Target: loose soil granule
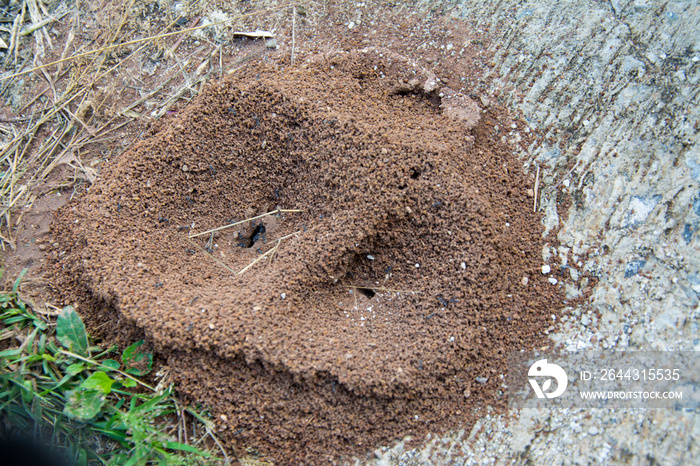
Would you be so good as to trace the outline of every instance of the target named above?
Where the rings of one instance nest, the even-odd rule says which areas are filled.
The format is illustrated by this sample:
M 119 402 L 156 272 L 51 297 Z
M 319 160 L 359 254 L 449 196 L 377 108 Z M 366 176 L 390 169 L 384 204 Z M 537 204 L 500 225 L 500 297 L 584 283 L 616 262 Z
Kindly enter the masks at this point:
M 348 460 L 409 434 L 419 439 L 426 433 L 469 426 L 481 406 L 504 407 L 503 387 L 507 352 L 540 345 L 561 297 L 540 273 L 543 227 L 526 192 L 532 185 L 515 157 L 494 139 L 493 120 L 469 98 L 441 86 L 435 76 L 403 58 L 378 49 L 313 56 L 293 67 L 271 62 L 250 65 L 205 90 L 189 107 L 154 127 L 132 150 L 109 165 L 86 195 L 58 212 L 52 228 L 64 251 L 55 264 L 54 281 L 67 291 L 65 299 L 78 304 L 95 331 L 116 342 L 142 333 L 165 360 L 182 393 L 208 406 L 217 418 L 221 435 L 233 446 L 251 445 L 281 465 Z M 273 215 L 189 240 L 187 236 L 280 209 L 304 210 Z M 277 249 L 240 274 L 245 267 L 278 244 Z

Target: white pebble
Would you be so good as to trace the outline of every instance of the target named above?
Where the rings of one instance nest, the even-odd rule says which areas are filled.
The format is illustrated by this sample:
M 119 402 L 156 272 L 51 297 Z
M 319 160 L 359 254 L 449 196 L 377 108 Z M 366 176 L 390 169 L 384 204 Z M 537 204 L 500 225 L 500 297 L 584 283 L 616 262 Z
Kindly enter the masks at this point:
M 419 262 L 418 264 L 417 262 L 415 265 L 416 268 L 419 268 L 420 266 Z
M 461 263 L 461 268 L 464 270 L 466 270 L 466 263 L 464 262 Z
M 285 299 L 286 297 L 286 293 L 281 293 L 281 299 Z
M 541 271 L 542 269 L 542 274 L 546 274 L 550 273 L 551 269 L 551 267 L 549 265 L 545 264 L 544 266 L 543 264 Z
M 375 260 L 374 256 L 370 255 L 365 256 L 367 257 L 367 259 L 371 260 Z
M 559 281 L 555 278 L 552 277 L 548 278 L 548 280 L 552 285 L 556 285 L 558 282 Z

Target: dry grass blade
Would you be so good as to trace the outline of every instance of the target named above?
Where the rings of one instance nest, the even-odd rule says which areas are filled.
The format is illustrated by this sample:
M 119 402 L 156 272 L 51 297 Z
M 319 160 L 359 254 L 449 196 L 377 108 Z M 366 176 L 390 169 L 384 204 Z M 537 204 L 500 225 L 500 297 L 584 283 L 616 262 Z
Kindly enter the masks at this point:
M 4 165 L 7 167 L 0 180 L 0 197 L 4 208 L 0 217 L 4 216 L 8 230 L 8 244 L 13 245 L 12 235 L 9 229 L 11 224 L 9 213 L 11 208 L 21 206 L 22 200 L 14 195 L 14 185 L 24 174 L 27 167 L 38 162 L 34 175 L 26 182 L 25 186 L 48 175 L 55 166 L 59 159 L 77 148 L 78 132 L 74 132 L 70 143 L 51 163 L 48 168 L 44 170 L 47 160 L 51 158 L 67 134 L 73 129 L 73 122 L 77 120 L 67 106 L 82 96 L 81 106 L 97 82 L 118 68 L 123 62 L 141 51 L 147 44 L 146 42 L 122 60 L 107 70 L 98 73 L 105 57 L 94 60 L 91 66 L 84 67 L 70 82 L 59 99 L 55 96 L 53 105 L 38 112 L 39 118 L 35 121 L 33 115 L 24 131 L 14 134 L 13 138 L 4 145 L 0 151 L 0 166 Z M 51 137 L 43 140 L 37 152 L 28 161 L 25 156 L 37 133 L 42 126 L 57 118 L 60 125 L 63 113 L 70 115 L 70 121 L 67 126 L 63 125 L 63 130 L 57 138 L 57 129 Z M 101 130 L 91 132 L 87 125 L 83 125 L 90 135 L 80 140 L 84 145 Z M 95 178 L 77 161 L 89 181 Z M 92 80 L 84 85 L 78 85 L 90 73 Z M 49 76 L 44 74 L 51 88 L 55 89 Z M 35 68 L 43 70 L 46 65 Z M 167 25 L 166 30 L 176 23 Z M 28 190 L 23 195 L 29 195 Z
M 296 213 L 303 212 L 303 210 L 295 209 L 277 209 L 270 212 L 246 219 L 241 221 L 232 223 L 224 226 L 212 229 L 202 232 L 190 235 L 189 234 L 189 238 L 192 238 L 204 235 L 223 230 L 229 228 L 255 220 L 268 216 L 273 215 L 280 213 Z
M 44 46 L 44 41 L 45 39 L 50 48 L 52 45 L 51 40 L 46 31 L 38 27 L 35 28 L 32 26 L 41 24 L 43 20 L 37 0 L 25 0 L 25 4 L 27 4 L 30 18 L 32 22 L 28 27 L 33 29 L 34 31 L 39 30 L 38 34 L 34 36 L 35 40 L 36 50 L 34 55 L 36 60 L 44 56 L 45 51 Z
M 536 176 L 534 186 L 534 197 L 533 212 L 537 212 L 538 197 L 538 193 L 540 176 L 540 167 L 538 163 L 536 166 Z
M 224 263 L 220 260 L 215 257 L 211 254 L 205 249 L 195 243 L 185 236 L 181 237 L 186 240 L 188 243 L 202 252 L 210 258 L 228 271 L 234 274 L 237 273 L 234 271 Z
M 294 3 L 292 6 L 292 36 L 291 61 L 290 59 L 292 67 L 294 65 L 295 49 L 295 39 L 296 17 L 296 6 Z
M 274 254 L 278 249 L 282 241 L 296 235 L 301 233 L 301 231 L 298 231 L 280 238 L 274 241 L 276 242 L 275 246 L 271 248 L 253 261 L 247 266 L 238 273 L 240 275 L 252 267 L 261 260 L 271 254 Z
M 26 2 L 23 2 L 22 7 L 19 14 L 15 18 L 11 32 L 10 45 L 6 53 L 5 62 L 6 65 L 9 65 L 13 58 L 15 64 L 17 63 L 18 53 L 18 46 L 19 29 L 23 23 L 23 19 L 25 15 L 26 11 Z

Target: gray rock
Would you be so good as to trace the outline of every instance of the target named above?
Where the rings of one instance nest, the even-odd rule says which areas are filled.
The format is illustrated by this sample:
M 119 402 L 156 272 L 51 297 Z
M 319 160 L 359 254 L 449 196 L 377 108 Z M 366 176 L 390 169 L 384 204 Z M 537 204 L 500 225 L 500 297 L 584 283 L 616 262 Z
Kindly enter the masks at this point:
M 646 260 L 634 260 L 627 263 L 625 267 L 624 278 L 628 278 L 638 274 L 641 269 L 646 265 Z
M 583 315 L 581 318 L 581 324 L 587 327 L 590 323 L 591 322 L 589 317 L 587 316 L 589 315 Z

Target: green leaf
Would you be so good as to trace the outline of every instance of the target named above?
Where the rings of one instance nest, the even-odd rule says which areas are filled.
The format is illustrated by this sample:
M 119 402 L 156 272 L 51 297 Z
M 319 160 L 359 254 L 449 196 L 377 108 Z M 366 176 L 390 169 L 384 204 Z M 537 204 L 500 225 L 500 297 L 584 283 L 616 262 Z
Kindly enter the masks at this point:
M 13 288 L 13 293 L 17 293 L 20 283 L 25 274 L 28 272 L 28 268 L 24 268 L 20 273 L 14 283 Z
M 90 390 L 98 390 L 105 394 L 109 394 L 111 392 L 111 388 L 115 381 L 109 377 L 106 373 L 102 371 L 98 371 L 93 374 L 85 380 L 82 383 L 79 387 Z
M 58 339 L 64 347 L 73 352 L 82 356 L 87 356 L 88 340 L 84 324 L 81 319 L 72 306 L 65 306 L 57 318 L 57 328 L 56 330 Z
M 32 384 L 31 380 L 24 380 L 22 384 L 23 389 L 22 392 L 22 398 L 25 403 L 30 403 L 34 397 L 34 393 Z
M 55 362 L 56 360 L 57 359 L 49 354 L 43 353 L 45 354 L 41 354 L 41 357 L 43 361 L 51 362 Z
M 73 419 L 80 421 L 89 421 L 99 414 L 105 403 L 105 398 L 104 394 L 97 390 L 87 390 L 77 389 L 67 393 L 67 400 L 63 412 Z
M 79 466 L 87 466 L 88 464 L 88 460 L 87 458 L 88 454 L 86 450 L 81 448 L 77 456 L 78 456 L 76 463 Z
M 21 353 L 19 348 L 15 348 L 6 350 L 0 352 L 0 359 L 7 359 L 14 358 L 20 355 Z
M 196 454 L 207 458 L 211 456 L 208 452 L 204 452 L 196 448 L 189 445 L 177 442 L 166 442 L 164 446 L 168 449 L 173 450 L 183 451 Z
M 129 346 L 124 352 L 122 356 L 122 360 L 126 367 L 126 372 L 131 375 L 144 376 L 150 372 L 153 364 L 153 355 L 150 353 L 140 351 L 139 347 L 143 345 L 145 341 L 141 340 Z
M 118 361 L 111 359 L 107 359 L 101 362 L 101 363 L 105 371 L 117 370 L 121 367 Z
M 128 378 L 124 378 L 126 379 L 122 380 L 122 385 L 127 388 L 132 388 L 136 386 L 138 384 L 133 380 Z
M 65 370 L 66 374 L 72 376 L 76 375 L 80 373 L 85 369 L 85 365 L 81 362 L 82 363 L 77 363 L 69 365 Z

